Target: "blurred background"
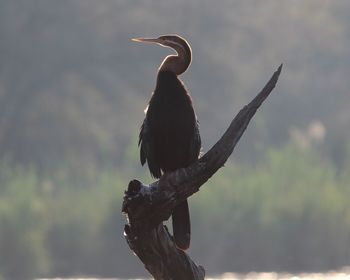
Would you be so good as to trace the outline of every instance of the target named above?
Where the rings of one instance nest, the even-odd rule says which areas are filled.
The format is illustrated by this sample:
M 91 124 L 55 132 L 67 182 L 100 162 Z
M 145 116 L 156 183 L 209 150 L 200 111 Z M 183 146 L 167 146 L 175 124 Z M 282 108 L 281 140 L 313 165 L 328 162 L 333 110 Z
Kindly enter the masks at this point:
M 133 277 L 148 275 L 140 262 L 129 250 L 123 236 L 124 218 L 121 213 L 121 201 L 129 180 L 137 178 L 148 184 L 151 180 L 146 167 L 140 167 L 137 144 L 139 128 L 144 116 L 143 111 L 154 87 L 158 65 L 170 50 L 151 45 L 136 44 L 129 39 L 135 37 L 177 33 L 188 39 L 193 49 L 193 63 L 182 78 L 192 95 L 200 123 L 204 152 L 216 142 L 240 108 L 252 99 L 268 80 L 281 62 L 284 66 L 278 85 L 256 115 L 226 166 L 190 199 L 193 234 L 189 253 L 194 260 L 205 267 L 209 275 L 226 272 L 273 271 L 325 271 L 350 265 L 350 138 L 350 32 L 350 1 L 302 1 L 254 0 L 238 1 L 168 0 L 158 1 L 64 0 L 58 1 L 36 0 L 0 0 L 0 279 L 28 279 L 36 277 L 74 276 Z

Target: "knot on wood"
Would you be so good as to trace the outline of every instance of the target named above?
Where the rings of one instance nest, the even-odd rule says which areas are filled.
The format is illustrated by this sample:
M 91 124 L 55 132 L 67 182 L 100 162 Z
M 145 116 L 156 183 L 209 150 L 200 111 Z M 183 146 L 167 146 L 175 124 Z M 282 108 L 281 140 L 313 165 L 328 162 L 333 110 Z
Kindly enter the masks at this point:
M 128 188 L 125 192 L 125 194 L 123 200 L 122 209 L 122 213 L 127 214 L 129 213 L 128 207 L 130 200 L 138 194 L 141 189 L 142 185 L 143 184 L 139 181 L 134 179 L 135 180 L 130 181 L 128 187 Z
M 142 184 L 140 181 L 133 179 L 135 180 L 130 181 L 128 187 L 128 188 L 125 194 L 131 196 L 129 195 L 134 195 L 138 193 L 140 191 Z

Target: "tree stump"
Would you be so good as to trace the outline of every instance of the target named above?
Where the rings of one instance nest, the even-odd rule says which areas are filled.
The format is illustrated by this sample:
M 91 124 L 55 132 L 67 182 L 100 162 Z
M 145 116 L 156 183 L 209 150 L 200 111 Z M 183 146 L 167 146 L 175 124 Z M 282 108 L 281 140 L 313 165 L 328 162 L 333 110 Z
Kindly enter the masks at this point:
M 147 186 L 136 180 L 130 182 L 124 197 L 122 211 L 127 216 L 128 224 L 125 225 L 124 234 L 130 248 L 138 257 L 156 280 L 195 280 L 204 279 L 205 271 L 203 267 L 195 264 L 185 252 L 177 248 L 171 235 L 163 224 L 171 215 L 173 208 L 181 202 L 199 190 L 202 185 L 220 168 L 222 167 L 232 152 L 257 110 L 275 87 L 282 68 L 281 64 L 277 70 L 259 94 L 247 105 L 243 107 L 233 120 L 227 130 L 216 144 L 193 164 L 186 168 L 181 168 L 173 172 L 164 174 L 160 179 Z

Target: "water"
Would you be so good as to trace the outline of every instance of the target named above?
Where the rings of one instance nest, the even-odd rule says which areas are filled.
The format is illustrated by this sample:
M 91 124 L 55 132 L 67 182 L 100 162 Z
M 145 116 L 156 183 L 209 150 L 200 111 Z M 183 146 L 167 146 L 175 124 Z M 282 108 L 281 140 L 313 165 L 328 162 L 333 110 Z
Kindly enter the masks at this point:
M 205 278 L 208 280 L 341 280 L 350 279 L 350 270 L 346 271 L 337 272 L 317 273 L 302 273 L 298 274 L 278 273 L 274 272 L 256 273 L 254 272 L 242 275 L 243 274 L 226 273 L 217 278 Z
M 294 274 L 282 273 L 270 272 L 260 273 L 252 272 L 247 274 L 225 273 L 216 277 L 206 277 L 205 280 L 350 280 L 350 268 L 347 268 L 340 271 L 331 271 L 324 273 L 306 273 Z M 89 278 L 72 278 L 68 279 L 58 278 L 52 279 L 36 279 L 39 280 L 132 280 L 130 279 L 121 279 L 113 278 L 115 279 Z M 131 279 L 134 280 L 150 280 L 148 279 Z

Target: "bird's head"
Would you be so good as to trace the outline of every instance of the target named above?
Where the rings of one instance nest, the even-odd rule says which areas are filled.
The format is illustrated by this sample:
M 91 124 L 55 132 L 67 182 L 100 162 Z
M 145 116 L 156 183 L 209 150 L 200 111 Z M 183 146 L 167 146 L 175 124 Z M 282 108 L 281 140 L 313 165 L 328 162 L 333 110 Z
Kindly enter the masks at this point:
M 136 42 L 149 43 L 155 43 L 164 47 L 168 47 L 173 49 L 177 52 L 178 56 L 167 56 L 160 67 L 160 70 L 171 71 L 178 75 L 182 74 L 188 67 L 191 62 L 192 53 L 190 46 L 186 40 L 180 36 L 175 34 L 171 34 L 167 35 L 163 35 L 157 38 L 137 38 L 131 39 Z
M 187 46 L 189 47 L 189 45 L 185 39 L 178 35 L 174 34 L 169 34 L 171 35 L 163 35 L 157 38 L 136 38 L 132 39 L 133 41 L 138 42 L 151 43 L 155 43 L 165 47 L 169 47 L 174 49 L 176 50 L 179 48 L 183 48 Z

